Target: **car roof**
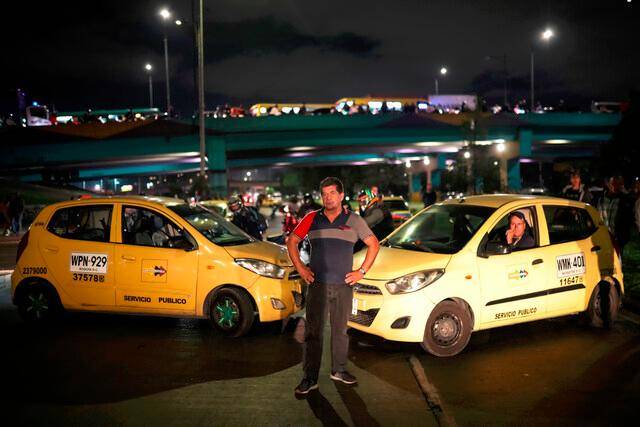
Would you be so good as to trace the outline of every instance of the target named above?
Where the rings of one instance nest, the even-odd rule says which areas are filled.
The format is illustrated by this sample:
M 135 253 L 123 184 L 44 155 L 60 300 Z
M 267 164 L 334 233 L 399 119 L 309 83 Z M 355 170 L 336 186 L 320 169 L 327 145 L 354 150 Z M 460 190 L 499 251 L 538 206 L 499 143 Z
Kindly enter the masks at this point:
M 525 195 L 517 194 L 492 194 L 490 195 L 480 195 L 451 199 L 441 202 L 446 205 L 463 203 L 472 205 L 483 206 L 494 208 L 498 208 L 512 202 L 529 201 L 533 203 L 566 204 L 586 205 L 584 203 L 576 202 L 566 199 L 548 196 Z
M 54 206 L 64 206 L 85 205 L 105 203 L 127 203 L 144 202 L 166 206 L 173 206 L 187 203 L 184 200 L 176 198 L 157 196 L 108 196 L 106 197 L 92 197 L 73 200 L 56 203 Z

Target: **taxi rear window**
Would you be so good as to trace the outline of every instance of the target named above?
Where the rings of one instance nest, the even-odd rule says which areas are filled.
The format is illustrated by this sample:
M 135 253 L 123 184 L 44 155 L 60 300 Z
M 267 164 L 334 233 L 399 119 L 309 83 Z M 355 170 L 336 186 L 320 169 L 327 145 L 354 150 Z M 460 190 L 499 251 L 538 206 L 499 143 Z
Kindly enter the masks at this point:
M 60 237 L 70 239 L 77 240 L 101 242 L 108 242 L 110 238 L 111 219 L 113 207 L 112 205 L 100 205 L 96 206 L 76 206 L 57 210 L 49 222 L 46 230 Z

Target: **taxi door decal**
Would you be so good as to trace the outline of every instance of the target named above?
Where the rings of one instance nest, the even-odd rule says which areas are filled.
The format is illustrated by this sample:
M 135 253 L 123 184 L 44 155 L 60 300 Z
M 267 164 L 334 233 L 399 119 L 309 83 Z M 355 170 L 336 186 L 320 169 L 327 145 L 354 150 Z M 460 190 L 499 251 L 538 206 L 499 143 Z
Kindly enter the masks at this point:
M 167 283 L 168 265 L 168 260 L 148 259 L 142 259 L 141 268 L 141 281 L 148 283 Z

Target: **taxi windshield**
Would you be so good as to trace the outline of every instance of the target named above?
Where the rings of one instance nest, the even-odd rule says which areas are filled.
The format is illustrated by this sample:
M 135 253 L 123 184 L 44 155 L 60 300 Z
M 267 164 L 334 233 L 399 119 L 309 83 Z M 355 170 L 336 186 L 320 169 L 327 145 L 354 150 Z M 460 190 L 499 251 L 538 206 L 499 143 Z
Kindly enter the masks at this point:
M 225 219 L 217 213 L 208 210 L 201 206 L 192 206 L 185 204 L 180 205 L 168 206 L 168 208 L 183 218 L 187 221 L 210 241 L 221 246 L 227 246 L 244 244 L 249 243 L 255 240 L 239 228 Z
M 430 252 L 442 254 L 453 254 L 461 250 L 481 226 L 496 209 L 487 207 L 459 204 L 453 205 L 435 205 L 424 211 L 384 242 L 386 246 L 423 252 Z

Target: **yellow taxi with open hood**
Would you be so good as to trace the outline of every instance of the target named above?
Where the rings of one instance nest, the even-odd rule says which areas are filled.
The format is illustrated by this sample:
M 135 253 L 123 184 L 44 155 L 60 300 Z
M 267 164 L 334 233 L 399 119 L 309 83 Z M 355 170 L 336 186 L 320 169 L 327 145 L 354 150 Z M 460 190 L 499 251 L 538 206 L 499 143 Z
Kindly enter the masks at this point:
M 354 302 L 349 323 L 350 327 L 394 341 L 420 342 L 425 350 L 437 356 L 453 356 L 465 348 L 472 332 L 497 327 L 572 314 L 581 313 L 595 326 L 609 325 L 615 318 L 624 292 L 623 279 L 619 255 L 611 236 L 596 210 L 590 205 L 558 198 L 511 195 L 487 195 L 448 200 L 424 209 L 383 240 L 376 262 L 354 289 Z M 527 248 L 517 247 L 507 244 L 505 236 L 509 226 L 509 215 L 514 212 L 526 221 L 525 233 L 529 235 Z M 355 255 L 354 266 L 360 266 L 364 257 L 364 251 Z
M 284 319 L 300 310 L 303 304 L 300 276 L 295 271 L 284 247 L 254 239 L 216 213 L 198 205 L 187 204 L 178 199 L 154 197 L 115 197 L 111 198 L 93 198 L 54 204 L 41 211 L 19 244 L 16 268 L 12 275 L 12 296 L 21 316 L 27 321 L 42 321 L 58 313 L 61 309 L 209 318 L 213 326 L 225 334 L 236 337 L 246 334 L 256 320 L 266 322 Z

